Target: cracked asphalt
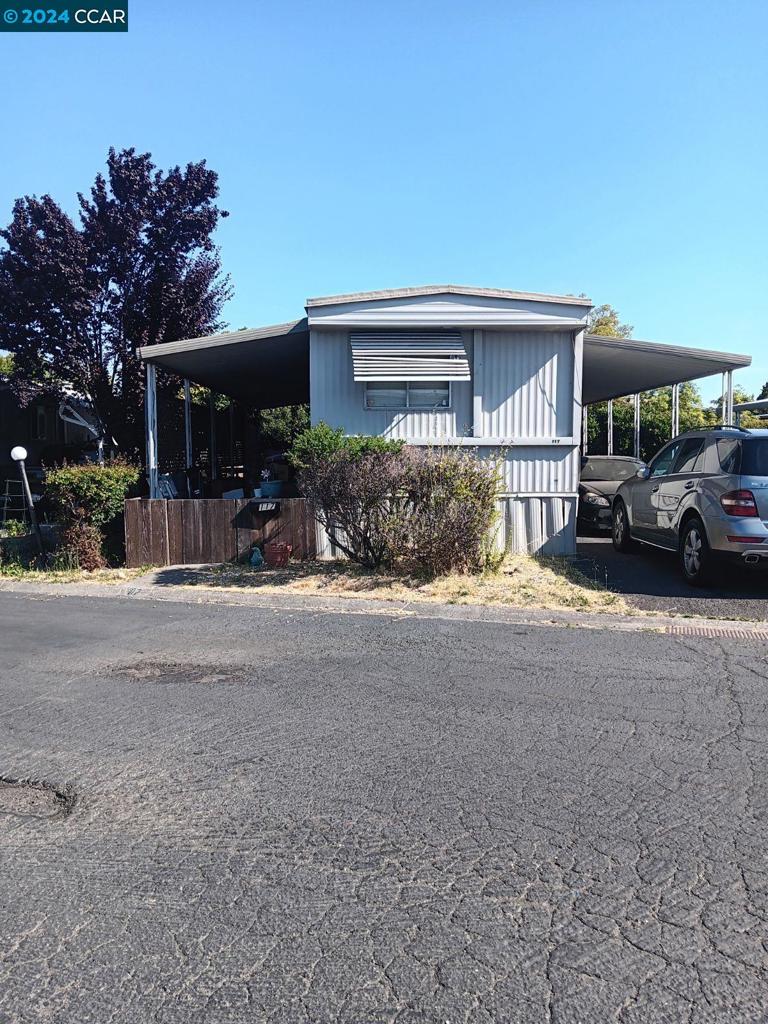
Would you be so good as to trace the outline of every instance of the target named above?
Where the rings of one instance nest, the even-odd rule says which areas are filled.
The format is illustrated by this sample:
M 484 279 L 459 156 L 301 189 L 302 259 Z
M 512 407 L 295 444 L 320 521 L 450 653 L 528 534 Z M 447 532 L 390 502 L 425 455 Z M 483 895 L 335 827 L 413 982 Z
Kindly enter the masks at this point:
M 764 644 L 603 630 L 513 626 L 502 623 L 137 601 L 34 597 L 5 593 L 0 594 L 0 776 L 71 787 L 75 802 L 60 816 L 22 814 L 0 786 L 0 1021 L 65 1024 L 270 1022 L 375 1024 L 541 1022 L 648 1024 L 764 1021 L 768 1018 L 766 776 L 768 654 Z

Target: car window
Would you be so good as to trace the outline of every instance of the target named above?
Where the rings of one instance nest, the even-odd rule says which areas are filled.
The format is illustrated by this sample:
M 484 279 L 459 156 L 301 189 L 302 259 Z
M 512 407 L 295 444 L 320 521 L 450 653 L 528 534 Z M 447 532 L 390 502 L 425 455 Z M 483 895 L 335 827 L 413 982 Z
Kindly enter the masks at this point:
M 671 467 L 678 453 L 680 446 L 680 442 L 675 442 L 664 449 L 659 453 L 650 465 L 650 477 L 656 477 L 666 475 L 670 472 Z
M 732 438 L 719 438 L 717 441 L 717 450 L 721 468 L 724 473 L 730 475 L 734 475 L 739 473 L 739 468 L 741 449 L 739 440 Z
M 695 472 L 701 469 L 702 460 L 700 457 L 704 447 L 704 438 L 688 438 L 683 441 L 671 472 L 678 474 Z
M 754 438 L 743 441 L 741 465 L 740 470 L 743 475 L 760 476 L 768 476 L 768 438 Z
M 583 460 L 580 479 L 587 482 L 592 481 L 623 481 L 635 476 L 642 463 L 634 460 L 613 460 L 609 458 L 591 459 Z

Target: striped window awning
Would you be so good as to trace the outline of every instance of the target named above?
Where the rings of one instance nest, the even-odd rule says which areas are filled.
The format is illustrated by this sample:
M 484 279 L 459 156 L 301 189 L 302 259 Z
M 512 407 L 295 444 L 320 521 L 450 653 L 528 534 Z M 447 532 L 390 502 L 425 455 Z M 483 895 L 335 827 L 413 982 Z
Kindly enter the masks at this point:
M 355 381 L 467 381 L 471 379 L 468 357 L 460 332 L 438 333 L 352 333 L 350 337 Z

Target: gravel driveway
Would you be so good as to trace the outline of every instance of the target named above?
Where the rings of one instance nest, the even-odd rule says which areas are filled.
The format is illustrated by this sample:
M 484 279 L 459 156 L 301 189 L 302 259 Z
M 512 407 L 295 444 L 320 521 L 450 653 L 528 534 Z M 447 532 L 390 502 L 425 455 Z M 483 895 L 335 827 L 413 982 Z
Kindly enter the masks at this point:
M 247 608 L 0 594 L 0 776 L 46 780 L 58 791 L 3 786 L 0 797 L 0 1021 L 99 1024 L 275 1022 L 399 1022 L 565 1022 L 643 1024 L 765 1021 L 768 998 L 766 963 L 767 664 L 765 646 L 659 635 L 374 615 L 293 613 Z

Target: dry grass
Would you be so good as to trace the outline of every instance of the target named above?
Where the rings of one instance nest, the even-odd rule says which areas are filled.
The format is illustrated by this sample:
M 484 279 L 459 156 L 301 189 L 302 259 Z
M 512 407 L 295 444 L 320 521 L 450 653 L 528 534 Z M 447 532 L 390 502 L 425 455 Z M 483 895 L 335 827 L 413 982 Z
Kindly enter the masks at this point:
M 623 598 L 584 576 L 565 559 L 508 556 L 500 571 L 477 576 L 455 575 L 429 580 L 367 572 L 346 562 L 296 562 L 283 569 L 252 569 L 246 566 L 230 565 L 169 571 L 165 580 L 163 569 L 158 572 L 158 583 L 213 587 L 238 590 L 251 589 L 263 594 L 293 594 L 386 600 L 402 602 L 429 602 L 449 604 L 500 605 L 524 609 L 573 609 L 594 612 L 629 613 L 630 609 Z
M 101 569 L 90 572 L 78 569 L 54 570 L 40 570 L 32 568 L 24 568 L 14 563 L 0 565 L 0 579 L 11 579 L 31 582 L 51 584 L 84 583 L 95 583 L 107 585 L 115 585 L 128 582 L 146 573 L 148 568 L 127 569 L 123 568 L 109 568 Z

